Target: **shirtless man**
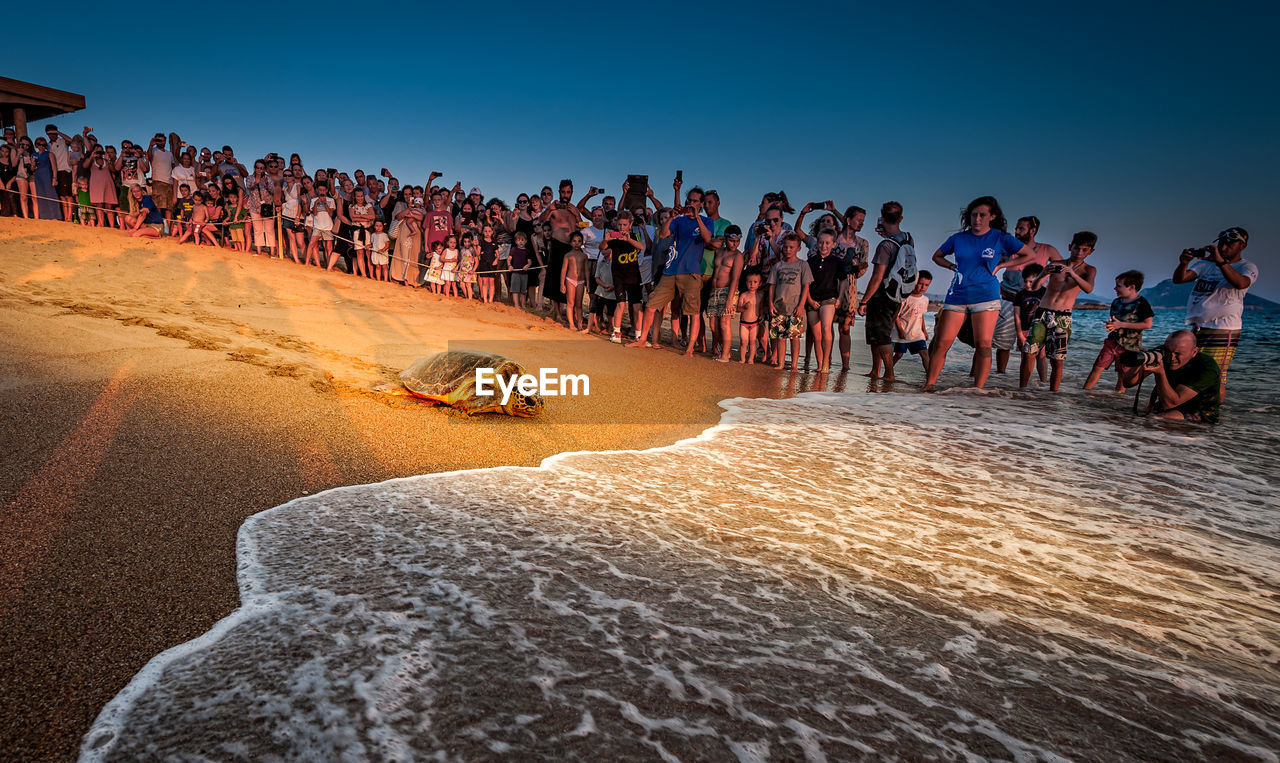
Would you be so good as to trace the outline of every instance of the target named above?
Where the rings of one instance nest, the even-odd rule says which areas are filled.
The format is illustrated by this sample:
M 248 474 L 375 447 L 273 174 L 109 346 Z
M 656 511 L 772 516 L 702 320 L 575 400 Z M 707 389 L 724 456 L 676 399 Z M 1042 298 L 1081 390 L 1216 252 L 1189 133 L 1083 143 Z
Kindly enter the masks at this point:
M 731 224 L 725 228 L 721 246 L 717 249 L 713 262 L 710 291 L 706 310 L 709 320 L 716 321 L 715 338 L 719 340 L 720 346 L 716 361 L 729 362 L 732 339 L 730 332 L 734 308 L 737 303 L 737 292 L 745 256 L 739 247 L 742 236 L 741 228 Z
M 570 248 L 570 236 L 577 228 L 581 215 L 577 207 L 572 203 L 573 185 L 571 180 L 563 179 L 559 186 L 559 201 L 551 203 L 543 213 L 541 219 L 551 223 L 551 237 L 547 259 L 548 267 L 552 269 L 551 277 L 544 280 L 544 297 L 551 299 L 551 320 L 559 321 L 559 306 L 565 302 L 565 297 L 554 277 Z
M 1036 241 L 1036 235 L 1040 230 L 1040 218 L 1032 215 L 1025 217 L 1019 217 L 1012 234 L 1035 253 L 1035 259 L 1030 262 L 1025 262 L 1013 269 L 1006 268 L 1000 282 L 1000 317 L 996 319 L 995 331 L 991 336 L 991 346 L 996 350 L 996 373 L 1002 374 L 1009 365 L 1009 354 L 1018 340 L 1013 324 L 1013 317 L 1017 310 L 1013 305 L 1013 299 L 1022 289 L 1022 269 L 1033 262 L 1043 268 L 1050 259 L 1061 259 L 1058 248 L 1051 244 L 1042 244 Z
M 1043 347 L 1051 365 L 1050 391 L 1058 392 L 1071 331 L 1073 305 L 1080 292 L 1092 293 L 1097 269 L 1085 263 L 1085 259 L 1093 252 L 1098 238 L 1093 232 L 1081 231 L 1072 236 L 1069 259 L 1054 258 L 1031 284 L 1031 289 L 1037 289 L 1048 279 L 1047 291 L 1033 314 L 1020 370 L 1020 387 L 1026 387 L 1035 357 Z

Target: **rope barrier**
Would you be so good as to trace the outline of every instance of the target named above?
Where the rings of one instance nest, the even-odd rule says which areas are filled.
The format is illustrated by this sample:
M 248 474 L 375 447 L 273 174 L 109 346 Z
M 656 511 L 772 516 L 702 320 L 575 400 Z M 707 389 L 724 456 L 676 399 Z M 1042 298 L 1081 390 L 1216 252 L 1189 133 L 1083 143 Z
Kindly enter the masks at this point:
M 132 215 L 147 211 L 145 208 L 135 211 L 130 211 L 125 207 L 81 203 L 73 199 L 70 203 L 74 211 L 87 208 L 119 215 Z M 252 218 L 247 217 L 239 220 L 232 220 L 206 221 L 195 223 L 190 220 L 177 219 L 165 221 L 187 225 L 224 225 L 247 224 L 252 223 Z M 28 192 L 25 197 L 63 203 L 61 197 L 50 197 Z M 20 191 L 4 189 L 0 192 L 7 192 L 19 197 Z M 38 217 L 28 219 L 52 219 L 59 222 L 75 222 L 56 218 L 42 218 Z M 165 211 L 157 207 L 156 212 L 163 215 Z M 248 207 L 241 207 L 248 212 Z M 278 211 L 275 217 L 279 216 Z

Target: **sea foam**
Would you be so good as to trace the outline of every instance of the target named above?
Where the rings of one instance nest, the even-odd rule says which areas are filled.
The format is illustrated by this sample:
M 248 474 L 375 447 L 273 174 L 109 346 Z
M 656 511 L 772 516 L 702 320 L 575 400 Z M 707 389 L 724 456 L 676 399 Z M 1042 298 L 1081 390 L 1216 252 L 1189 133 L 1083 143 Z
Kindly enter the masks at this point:
M 732 400 L 719 425 L 693 439 L 650 451 L 564 454 L 536 468 L 498 468 L 424 476 L 325 492 L 256 515 L 241 528 L 238 552 L 242 606 L 201 638 L 158 655 L 103 711 L 82 744 L 84 761 L 150 757 L 333 760 L 516 757 L 831 759 L 872 756 L 1123 759 L 1233 756 L 1275 761 L 1280 742 L 1280 503 L 1275 436 L 1248 455 L 1223 446 L 1211 432 L 1087 415 L 1045 415 L 1044 404 L 1022 396 L 813 394 L 790 400 Z

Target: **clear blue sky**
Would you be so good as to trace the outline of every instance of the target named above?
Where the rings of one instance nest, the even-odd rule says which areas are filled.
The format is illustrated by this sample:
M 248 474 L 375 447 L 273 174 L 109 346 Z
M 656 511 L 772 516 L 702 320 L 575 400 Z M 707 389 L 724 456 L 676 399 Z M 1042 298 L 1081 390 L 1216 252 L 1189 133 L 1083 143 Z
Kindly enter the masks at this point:
M 431 169 L 508 200 L 570 176 L 581 193 L 591 184 L 617 188 L 627 173 L 647 173 L 666 203 L 675 169 L 691 184 L 719 189 L 726 218 L 751 221 L 763 191 L 785 189 L 795 204 L 826 199 L 876 210 L 887 199 L 902 201 L 919 249 L 930 252 L 958 225 L 958 211 L 975 195 L 995 194 L 1011 219 L 1033 213 L 1044 221 L 1039 238 L 1062 249 L 1076 229 L 1098 232 L 1099 297 L 1108 298 L 1114 273 L 1137 266 L 1151 285 L 1171 275 L 1180 248 L 1205 243 L 1224 227 L 1242 224 L 1252 235 L 1247 254 L 1263 271 L 1253 293 L 1280 300 L 1280 175 L 1277 12 L 1261 3 L 1073 4 L 875 4 L 848 2 L 694 4 L 414 3 L 191 4 L 166 2 L 90 8 L 87 28 L 66 5 L 7 34 L 4 69 L 8 76 L 84 94 L 88 108 L 55 121 L 67 133 L 89 124 L 110 144 L 172 130 L 199 145 L 232 144 L 240 158 L 300 152 L 307 167 L 390 168 L 403 181 L 423 182 Z

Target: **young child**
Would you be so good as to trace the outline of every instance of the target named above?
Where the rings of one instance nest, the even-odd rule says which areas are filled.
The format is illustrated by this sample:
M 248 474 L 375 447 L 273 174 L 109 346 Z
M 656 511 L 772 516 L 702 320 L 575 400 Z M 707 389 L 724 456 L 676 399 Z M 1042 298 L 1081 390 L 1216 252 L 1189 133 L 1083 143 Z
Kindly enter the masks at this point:
M 182 232 L 178 239 L 178 243 L 183 243 L 190 237 L 198 247 L 202 236 L 203 223 L 207 220 L 203 192 L 199 192 L 194 195 L 190 214 L 186 217 Z
M 646 288 L 651 292 L 661 279 L 666 253 L 669 252 L 675 240 L 674 235 L 670 235 L 653 240 L 650 250 L 649 277 Z M 661 310 L 656 310 L 648 336 L 637 338 L 637 343 L 643 338 L 646 347 L 661 348 L 661 328 L 668 309 L 665 305 Z M 672 214 L 672 209 L 664 208 L 655 213 L 654 230 L 661 233 Z
M 376 280 L 385 282 L 389 280 L 388 273 L 390 240 L 385 230 L 384 222 L 376 219 L 373 225 L 373 233 L 370 239 L 371 254 L 370 258 L 372 277 Z
M 587 257 L 584 247 L 585 238 L 580 231 L 574 231 L 570 236 L 571 250 L 565 254 L 561 270 L 557 275 L 568 305 L 566 318 L 568 327 L 573 331 L 581 328 L 581 314 L 584 292 L 584 283 L 587 277 Z M 595 314 L 592 313 L 589 326 L 595 324 Z M 588 329 L 583 328 L 581 333 L 587 333 Z
M 192 194 L 192 189 L 189 184 L 183 183 L 178 188 L 179 197 L 175 199 L 173 206 L 174 230 L 174 235 L 181 235 L 192 220 L 193 213 L 198 201 Z
M 1017 345 L 1021 354 L 1020 379 L 1030 380 L 1030 368 L 1023 372 L 1022 367 L 1033 361 L 1025 351 L 1027 335 L 1032 316 L 1045 292 L 1044 286 L 1033 290 L 1032 285 L 1043 270 L 1041 265 L 1034 263 L 1028 265 L 1022 270 L 1023 288 L 1015 296 L 1012 302 L 1015 308 L 1014 317 Z M 1047 381 L 1047 362 L 1042 348 L 1033 359 L 1037 369 L 1040 383 Z
M 514 244 L 510 249 L 508 255 L 508 264 L 511 271 L 509 288 L 513 306 L 521 309 L 525 308 L 529 292 L 537 287 L 536 279 L 530 279 L 530 273 L 529 269 L 534 262 L 537 255 L 536 250 L 531 248 L 528 235 L 523 231 L 516 231 L 514 235 Z
M 748 272 L 745 283 L 746 291 L 738 296 L 736 309 L 739 314 L 740 360 L 741 364 L 754 364 L 760 325 L 760 308 L 759 291 L 762 279 L 760 272 Z
M 755 266 L 761 273 L 761 286 L 757 293 L 757 310 L 761 320 L 756 351 L 763 359 L 763 363 L 771 365 L 774 363 L 774 343 L 770 338 L 769 329 L 771 312 L 768 283 L 772 268 L 771 265 L 768 271 L 763 270 L 763 266 Z
M 225 219 L 225 208 L 220 204 L 216 195 L 206 191 L 204 198 L 205 219 L 207 224 L 202 227 L 201 234 L 212 246 L 220 248 L 223 244 L 219 237 L 223 226 L 217 225 Z M 218 187 L 214 184 L 213 188 Z
M 613 272 L 613 253 L 611 248 L 603 247 L 600 252 L 600 257 L 596 263 L 594 277 L 596 285 L 594 302 L 591 307 L 588 325 L 579 333 L 587 333 L 594 328 L 604 333 L 608 332 L 618 304 Z M 611 337 L 611 341 L 621 342 L 621 337 Z
M 494 225 L 487 223 L 481 227 L 481 237 L 478 243 L 477 280 L 480 299 L 485 305 L 494 301 L 497 280 L 495 276 L 495 272 L 499 266 L 499 243 L 495 236 Z
M 897 362 L 908 352 L 919 355 L 927 374 L 929 362 L 928 343 L 929 336 L 923 321 L 929 307 L 929 299 L 925 294 L 932 280 L 932 274 L 928 271 L 922 270 L 918 272 L 916 285 L 911 295 L 902 302 L 891 332 L 891 338 L 894 344 L 894 352 L 892 363 L 883 379 L 890 382 L 896 378 L 894 373 Z
M 448 296 L 458 296 L 457 288 L 457 274 L 460 255 L 458 248 L 458 235 L 450 233 L 446 238 L 441 258 L 442 266 L 441 277 L 443 281 L 443 293 Z
M 96 212 L 93 208 L 89 187 L 89 179 L 87 175 L 77 178 L 77 189 L 76 196 L 77 214 L 81 224 L 96 228 L 97 220 Z
M 472 297 L 472 286 L 477 258 L 477 254 L 473 234 L 469 232 L 462 235 L 458 275 L 459 288 L 464 299 L 469 301 Z
M 444 241 L 437 240 L 432 243 L 432 247 L 425 279 L 430 289 L 433 294 L 441 294 L 444 282 L 443 275 L 443 263 Z
M 333 245 L 333 221 L 332 216 L 336 211 L 336 202 L 327 194 L 328 188 L 327 183 L 317 182 L 315 186 L 318 195 L 310 200 L 311 219 L 309 225 L 311 233 L 305 264 L 310 265 L 313 261 L 317 267 L 324 267 L 332 257 Z M 321 242 L 324 243 L 325 254 L 322 261 L 319 253 Z
M 801 238 L 794 230 L 783 236 L 782 261 L 774 265 L 770 275 L 769 301 L 770 313 L 769 338 L 773 340 L 775 369 L 782 370 L 785 364 L 786 341 L 789 340 L 791 351 L 791 372 L 799 372 L 800 342 L 805 330 L 805 306 L 809 298 L 809 287 L 813 279 L 808 263 L 798 260 Z
M 249 219 L 248 211 L 241 206 L 235 205 L 229 205 L 225 214 L 230 223 L 227 227 L 229 241 L 235 251 L 247 251 L 247 241 L 245 233 L 245 221 Z
M 1057 392 L 1060 384 L 1072 326 L 1072 310 L 1079 292 L 1092 293 L 1097 268 L 1084 262 L 1095 250 L 1097 235 L 1087 231 L 1080 231 L 1073 236 L 1069 249 L 1070 257 L 1064 260 L 1051 260 L 1033 283 L 1035 287 L 1047 280 L 1046 292 L 1032 317 L 1027 347 L 1035 355 L 1043 347 L 1050 364 L 1050 391 Z M 1022 373 L 1021 386 L 1025 386 L 1030 369 L 1024 366 Z
M 709 321 L 714 321 L 714 325 L 708 325 L 708 330 L 715 329 L 711 346 L 715 351 L 717 341 L 719 345 L 716 361 L 729 363 L 732 343 L 731 330 L 732 319 L 738 299 L 737 290 L 744 263 L 744 254 L 739 248 L 743 232 L 737 225 L 729 225 L 724 231 L 723 244 L 716 252 L 712 265 L 711 286 L 706 311 Z
M 1098 382 L 1103 371 L 1115 363 L 1117 372 L 1116 391 L 1122 393 L 1126 390 L 1122 381 L 1131 369 L 1122 366 L 1118 357 L 1124 352 L 1142 349 L 1142 331 L 1152 328 L 1154 313 L 1148 301 L 1139 295 L 1144 282 L 1144 274 L 1135 270 L 1129 270 L 1116 277 L 1114 291 L 1118 297 L 1110 305 L 1110 317 L 1105 326 L 1109 333 L 1086 381 L 1082 388 L 1090 391 Z
M 608 231 L 601 246 L 602 256 L 608 256 L 614 290 L 612 295 L 616 301 L 613 317 L 610 342 L 622 343 L 622 324 L 624 316 L 630 307 L 632 333 L 638 332 L 643 308 L 643 296 L 642 255 L 650 238 L 649 233 L 643 224 L 636 225 L 633 213 L 622 209 L 614 218 L 612 224 L 617 229 Z

